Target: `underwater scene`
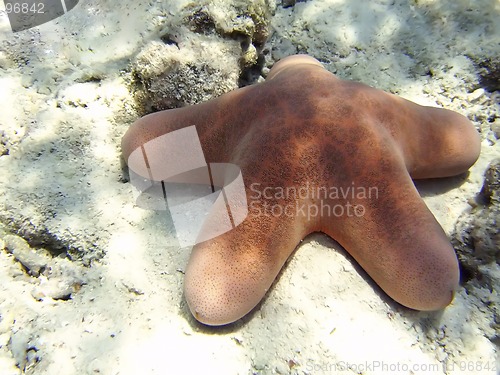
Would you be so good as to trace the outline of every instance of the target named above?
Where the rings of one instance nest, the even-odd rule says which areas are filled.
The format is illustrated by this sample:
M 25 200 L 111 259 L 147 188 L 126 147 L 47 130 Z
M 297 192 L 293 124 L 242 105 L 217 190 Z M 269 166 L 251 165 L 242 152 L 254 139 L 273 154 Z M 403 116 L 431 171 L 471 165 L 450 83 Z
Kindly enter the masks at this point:
M 3 0 L 0 4 L 0 375 L 51 374 L 246 374 L 499 374 L 500 366 L 500 0 L 249 0 L 137 0 Z

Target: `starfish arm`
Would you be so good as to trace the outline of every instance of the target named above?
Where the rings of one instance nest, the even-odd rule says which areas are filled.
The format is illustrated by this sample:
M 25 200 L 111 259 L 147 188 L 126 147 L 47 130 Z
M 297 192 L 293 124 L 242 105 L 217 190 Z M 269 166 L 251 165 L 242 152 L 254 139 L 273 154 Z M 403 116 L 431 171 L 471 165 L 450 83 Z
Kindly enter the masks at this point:
M 458 286 L 459 276 L 458 262 L 454 251 L 444 231 L 421 199 L 410 178 L 406 172 L 390 174 L 374 168 L 363 176 L 359 176 L 355 183 L 357 186 L 376 187 L 376 192 L 369 195 L 363 194 L 363 198 L 355 197 L 348 203 L 363 215 L 324 217 L 321 228 L 324 232 L 337 240 L 356 260 L 381 288 L 392 298 L 405 306 L 418 310 L 437 310 L 445 307 L 450 303 Z M 330 206 L 340 202 L 329 202 Z
M 122 139 L 122 155 L 126 163 L 133 151 L 150 141 L 164 135 L 189 126 L 195 125 L 199 137 L 202 143 L 205 158 L 211 162 L 228 162 L 228 154 L 235 146 L 238 140 L 231 131 L 231 126 L 238 122 L 234 122 L 235 100 L 256 90 L 257 86 L 249 86 L 244 88 L 230 92 L 209 101 L 192 106 L 167 110 L 149 114 L 135 121 L 128 129 Z M 161 158 L 165 156 L 157 154 L 151 156 Z M 220 127 L 220 123 L 228 125 Z
M 364 86 L 363 90 L 364 106 L 375 121 L 390 132 L 401 148 L 407 169 L 413 179 L 434 178 L 453 176 L 467 171 L 479 157 L 480 149 L 480 136 L 472 123 L 465 117 L 455 112 L 446 109 L 419 105 L 389 93 L 357 83 L 355 85 Z
M 208 325 L 223 325 L 238 320 L 252 310 L 262 299 L 272 284 L 286 260 L 305 234 L 293 219 L 285 220 L 281 217 L 274 217 L 270 215 L 263 216 L 250 213 L 243 223 L 231 231 L 215 238 L 201 243 L 194 246 L 186 271 L 184 289 L 189 308 L 197 320 Z
M 435 178 L 453 176 L 465 172 L 475 163 L 479 156 L 481 147 L 480 137 L 473 124 L 465 117 L 455 112 L 446 109 L 422 106 L 409 102 L 407 106 L 412 106 L 416 114 L 413 119 L 413 123 L 416 129 L 413 136 L 414 153 L 412 155 L 412 164 L 408 171 L 413 179 L 429 178 Z
M 304 205 L 297 197 L 298 181 L 303 179 L 307 169 L 293 163 L 299 154 L 294 147 L 285 147 L 278 141 L 280 132 L 268 134 L 254 124 L 254 128 L 237 147 L 230 162 L 240 166 L 245 181 L 248 215 L 239 226 L 215 238 L 198 244 L 194 247 L 186 270 L 185 287 L 185 296 L 191 311 L 198 321 L 211 325 L 220 325 L 230 323 L 244 316 L 260 302 L 276 278 L 285 262 L 302 239 L 312 231 L 317 222 L 307 220 L 307 212 L 303 210 Z M 206 225 L 217 225 L 219 219 L 216 214 L 205 219 Z M 286 188 L 292 188 L 291 192 L 285 192 Z M 256 140 L 260 147 L 255 147 Z

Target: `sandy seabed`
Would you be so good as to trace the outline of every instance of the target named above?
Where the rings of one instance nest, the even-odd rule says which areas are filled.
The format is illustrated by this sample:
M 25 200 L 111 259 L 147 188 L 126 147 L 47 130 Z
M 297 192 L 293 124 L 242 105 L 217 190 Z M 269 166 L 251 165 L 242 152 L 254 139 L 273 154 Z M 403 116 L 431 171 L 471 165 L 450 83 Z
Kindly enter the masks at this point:
M 0 374 L 168 374 L 189 373 L 224 374 L 496 374 L 499 367 L 500 328 L 498 202 L 485 202 L 483 187 L 488 166 L 500 156 L 499 74 L 500 58 L 500 1 L 403 0 L 274 2 L 270 1 L 122 1 L 84 0 L 63 17 L 29 30 L 12 33 L 4 7 L 0 10 Z M 468 175 L 449 179 L 418 182 L 417 187 L 456 248 L 464 271 L 462 284 L 452 304 L 443 311 L 428 313 L 407 310 L 386 297 L 338 244 L 320 233 L 304 239 L 264 301 L 248 316 L 228 327 L 210 328 L 198 324 L 190 314 L 182 295 L 183 273 L 191 250 L 179 247 L 170 217 L 164 212 L 146 211 L 136 207 L 120 159 L 120 138 L 135 119 L 148 111 L 201 102 L 245 84 L 262 81 L 274 62 L 293 53 L 307 53 L 319 59 L 326 68 L 342 78 L 360 81 L 422 104 L 448 108 L 466 115 L 482 134 L 482 154 Z M 498 189 L 498 179 L 493 178 L 488 189 Z

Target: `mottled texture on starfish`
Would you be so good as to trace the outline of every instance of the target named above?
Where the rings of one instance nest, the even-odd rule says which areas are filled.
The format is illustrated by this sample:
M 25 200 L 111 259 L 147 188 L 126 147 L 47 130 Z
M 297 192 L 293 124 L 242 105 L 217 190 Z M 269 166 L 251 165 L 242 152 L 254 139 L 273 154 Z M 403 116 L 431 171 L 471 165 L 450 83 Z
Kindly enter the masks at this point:
M 258 304 L 299 242 L 310 233 L 320 231 L 332 237 L 344 247 L 386 293 L 399 303 L 417 310 L 434 310 L 443 308 L 451 302 L 459 280 L 458 261 L 446 235 L 417 192 L 412 179 L 452 176 L 466 171 L 476 160 L 480 151 L 480 140 L 474 127 L 465 117 L 448 110 L 422 106 L 359 83 L 341 80 L 323 68 L 316 59 L 302 55 L 285 58 L 273 67 L 265 82 L 236 90 L 208 102 L 184 108 L 158 112 L 139 119 L 123 137 L 123 150 L 125 161 L 132 151 L 151 139 L 174 130 L 192 125 L 196 126 L 207 161 L 233 163 L 241 167 L 249 206 L 249 215 L 238 227 L 220 236 L 194 246 L 185 274 L 185 296 L 193 314 L 199 321 L 211 325 L 227 324 L 242 317 Z M 269 212 L 269 207 L 288 208 L 287 212 Z M 339 194 L 320 194 L 333 187 Z M 314 215 L 314 208 L 325 208 L 322 213 Z

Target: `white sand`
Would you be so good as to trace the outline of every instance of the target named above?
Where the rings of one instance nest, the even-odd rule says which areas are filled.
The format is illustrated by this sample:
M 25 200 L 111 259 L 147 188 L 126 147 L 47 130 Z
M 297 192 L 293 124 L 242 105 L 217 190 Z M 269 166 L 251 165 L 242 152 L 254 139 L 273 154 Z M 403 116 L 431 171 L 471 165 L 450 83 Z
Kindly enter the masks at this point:
M 229 327 L 209 328 L 197 324 L 189 313 L 182 295 L 183 273 L 190 251 L 178 247 L 171 220 L 164 212 L 145 211 L 134 206 L 130 184 L 124 182 L 120 164 L 120 140 L 130 123 L 138 117 L 129 87 L 131 63 L 151 43 L 168 33 L 181 47 L 168 46 L 177 62 L 202 62 L 219 69 L 226 82 L 210 82 L 214 90 L 235 86 L 236 40 L 191 32 L 183 17 L 189 14 L 188 0 L 146 2 L 93 0 L 82 2 L 65 16 L 36 28 L 13 35 L 5 12 L 0 11 L 0 155 L 0 185 L 0 374 L 166 374 L 189 373 L 222 374 L 351 374 L 494 374 L 500 365 L 498 329 L 500 270 L 497 262 L 481 266 L 489 284 L 471 283 L 461 288 L 451 306 L 438 313 L 421 313 L 402 308 L 385 296 L 340 247 L 324 235 L 314 235 L 303 242 L 260 307 L 241 321 Z M 451 237 L 458 220 L 470 214 L 473 198 L 480 192 L 487 164 L 500 155 L 500 144 L 490 126 L 499 119 L 498 94 L 485 91 L 479 82 L 477 63 L 500 56 L 500 0 L 483 0 L 471 2 L 458 0 L 374 1 L 310 0 L 285 9 L 270 2 L 272 31 L 266 46 L 266 71 L 274 60 L 297 52 L 308 53 L 322 60 L 327 68 L 341 77 L 360 81 L 400 95 L 419 103 L 446 107 L 468 116 L 482 132 L 482 155 L 467 178 L 420 182 L 418 187 L 435 216 Z M 253 20 L 241 13 L 242 1 L 221 3 L 202 2 L 221 33 L 236 30 L 246 33 L 254 32 Z M 252 62 L 254 50 L 250 45 L 244 58 Z M 17 232 L 32 243 L 31 249 L 20 237 L 10 235 Z M 253 1 L 256 10 L 266 2 Z M 198 49 L 212 42 L 203 52 Z

